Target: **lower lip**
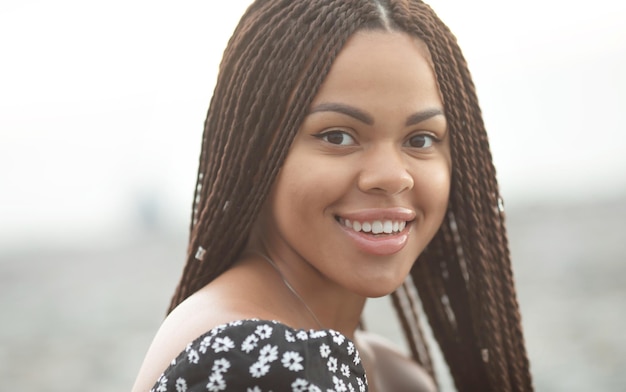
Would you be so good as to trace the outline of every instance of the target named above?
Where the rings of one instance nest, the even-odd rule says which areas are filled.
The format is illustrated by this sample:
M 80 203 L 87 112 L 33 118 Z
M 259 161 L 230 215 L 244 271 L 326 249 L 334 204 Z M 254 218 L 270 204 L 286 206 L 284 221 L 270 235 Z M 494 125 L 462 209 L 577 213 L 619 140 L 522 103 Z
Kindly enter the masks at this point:
M 377 235 L 373 235 L 362 232 L 357 232 L 345 226 L 341 225 L 340 226 L 345 233 L 354 241 L 359 249 L 371 254 L 383 256 L 395 254 L 404 248 L 408 242 L 410 228 L 410 224 L 408 224 L 402 232 L 394 234 Z

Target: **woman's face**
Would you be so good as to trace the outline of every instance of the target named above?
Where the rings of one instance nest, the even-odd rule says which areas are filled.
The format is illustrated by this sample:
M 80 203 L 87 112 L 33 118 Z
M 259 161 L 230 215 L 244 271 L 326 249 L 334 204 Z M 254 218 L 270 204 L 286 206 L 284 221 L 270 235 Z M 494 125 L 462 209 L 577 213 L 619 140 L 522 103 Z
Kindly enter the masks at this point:
M 352 37 L 335 61 L 294 141 L 257 225 L 271 254 L 290 265 L 290 269 L 362 296 L 374 297 L 388 294 L 402 283 L 415 260 L 439 228 L 447 207 L 450 184 L 451 160 L 446 120 L 429 53 L 424 43 L 404 33 L 377 31 L 361 31 Z

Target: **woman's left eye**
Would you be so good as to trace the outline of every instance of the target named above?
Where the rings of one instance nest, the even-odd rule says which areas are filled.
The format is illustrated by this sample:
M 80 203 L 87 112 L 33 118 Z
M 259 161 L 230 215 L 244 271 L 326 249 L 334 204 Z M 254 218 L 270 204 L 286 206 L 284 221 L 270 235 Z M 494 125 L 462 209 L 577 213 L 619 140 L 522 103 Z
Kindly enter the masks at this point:
M 349 134 L 347 132 L 335 130 L 336 131 L 330 131 L 317 135 L 317 137 L 331 144 L 345 146 L 354 145 L 355 141 L 353 137 Z
M 436 140 L 433 136 L 425 134 L 419 134 L 412 136 L 408 139 L 406 143 L 409 147 L 416 148 L 424 149 L 428 148 L 432 146 Z

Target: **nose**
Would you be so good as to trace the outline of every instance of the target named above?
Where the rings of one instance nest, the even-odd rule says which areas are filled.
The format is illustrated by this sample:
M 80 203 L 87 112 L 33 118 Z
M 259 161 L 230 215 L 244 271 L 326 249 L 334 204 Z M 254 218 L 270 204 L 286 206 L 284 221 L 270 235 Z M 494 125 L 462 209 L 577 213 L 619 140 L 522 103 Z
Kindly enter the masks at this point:
M 368 193 L 381 193 L 391 195 L 395 195 L 407 190 L 413 189 L 414 184 L 414 180 L 412 175 L 407 169 L 406 163 L 401 151 L 395 146 L 379 146 L 368 151 L 364 155 L 361 168 L 358 179 L 358 186 L 361 191 Z

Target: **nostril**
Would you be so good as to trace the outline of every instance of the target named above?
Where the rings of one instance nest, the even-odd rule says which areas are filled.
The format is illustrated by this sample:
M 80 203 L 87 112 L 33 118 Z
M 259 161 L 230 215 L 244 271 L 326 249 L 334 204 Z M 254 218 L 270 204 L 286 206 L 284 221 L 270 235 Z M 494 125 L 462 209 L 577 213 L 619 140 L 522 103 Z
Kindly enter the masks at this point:
M 389 170 L 389 168 L 382 165 L 373 169 L 364 169 L 360 174 L 357 180 L 358 187 L 362 192 L 382 194 L 395 195 L 399 194 L 404 191 L 413 189 L 414 185 L 414 180 L 410 173 L 404 169 L 400 170 Z

